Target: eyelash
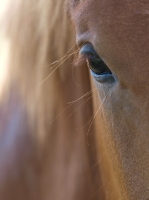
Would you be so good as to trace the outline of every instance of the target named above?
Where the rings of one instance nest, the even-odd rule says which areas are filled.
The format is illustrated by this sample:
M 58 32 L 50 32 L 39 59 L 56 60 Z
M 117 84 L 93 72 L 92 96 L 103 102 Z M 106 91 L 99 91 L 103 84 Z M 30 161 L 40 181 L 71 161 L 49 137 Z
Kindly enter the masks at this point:
M 101 83 L 114 83 L 116 81 L 115 77 L 108 67 L 100 57 L 96 51 L 91 43 L 84 43 L 82 47 L 80 49 L 78 58 L 75 63 L 76 66 L 82 65 L 82 64 L 86 63 L 90 70 L 92 75 L 96 80 L 97 81 Z

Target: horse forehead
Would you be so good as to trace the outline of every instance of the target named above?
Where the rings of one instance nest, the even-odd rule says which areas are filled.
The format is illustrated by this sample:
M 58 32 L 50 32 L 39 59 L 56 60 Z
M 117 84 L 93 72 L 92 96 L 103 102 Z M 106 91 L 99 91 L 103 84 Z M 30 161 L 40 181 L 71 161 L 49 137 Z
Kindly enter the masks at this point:
M 134 6 L 145 7 L 149 4 L 149 2 L 146 0 L 140 0 L 136 1 L 132 0 L 120 0 L 122 1 L 116 0 L 66 0 L 66 3 L 70 5 L 74 8 L 82 6 L 80 7 L 88 8 L 86 7 L 93 8 L 94 6 L 94 9 L 103 8 L 101 9 L 108 10 L 110 8 L 114 9 L 115 10 L 119 10 L 117 9 L 121 8 L 123 9 L 127 7 L 128 10 L 132 8 L 134 8 Z
M 124 36 L 127 41 L 129 39 L 132 40 L 132 37 L 135 43 L 139 40 L 142 45 L 148 36 L 149 30 L 148 20 L 149 22 L 149 1 L 141 0 L 137 1 L 131 0 L 120 0 L 122 1 L 116 0 L 83 0 L 81 1 L 67 0 L 72 3 L 70 7 L 70 15 L 76 30 L 78 36 L 84 32 L 89 32 L 90 35 L 95 36 L 95 33 L 99 35 L 103 33 L 110 36 L 110 37 L 115 38 L 115 35 L 120 35 L 120 38 Z M 78 2 L 75 5 L 74 2 Z M 144 37 L 141 36 L 143 33 Z M 143 39 L 140 39 L 140 35 L 141 37 Z
M 73 20 L 79 20 L 83 18 L 83 17 L 87 20 L 92 20 L 94 19 L 97 23 L 97 18 L 95 17 L 101 17 L 100 20 L 104 20 L 108 19 L 109 21 L 121 17 L 121 18 L 124 17 L 132 16 L 134 14 L 136 18 L 141 18 L 141 15 L 139 14 L 146 15 L 144 14 L 149 14 L 149 1 L 143 0 L 136 1 L 132 0 L 120 0 L 122 1 L 116 0 L 67 0 L 71 6 L 69 6 L 69 10 L 70 14 L 71 15 Z

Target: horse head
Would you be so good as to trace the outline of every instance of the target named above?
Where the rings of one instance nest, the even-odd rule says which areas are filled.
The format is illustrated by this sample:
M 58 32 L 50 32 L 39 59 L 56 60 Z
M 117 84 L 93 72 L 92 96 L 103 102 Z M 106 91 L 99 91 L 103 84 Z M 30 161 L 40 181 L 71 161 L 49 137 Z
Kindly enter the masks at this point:
M 84 61 L 88 67 L 98 94 L 94 99 L 97 103 L 95 115 L 96 115 L 96 141 L 99 148 L 98 152 L 100 156 L 100 162 L 104 185 L 106 189 L 106 199 L 133 199 L 137 200 L 144 199 L 149 199 L 149 111 L 149 72 L 148 68 L 149 58 L 149 7 L 149 2 L 144 0 L 134 1 L 121 0 L 123 1 L 113 0 L 104 1 L 100 0 L 81 0 L 83 1 L 67 0 L 67 12 L 70 19 L 76 32 L 76 41 L 80 50 L 78 58 Z

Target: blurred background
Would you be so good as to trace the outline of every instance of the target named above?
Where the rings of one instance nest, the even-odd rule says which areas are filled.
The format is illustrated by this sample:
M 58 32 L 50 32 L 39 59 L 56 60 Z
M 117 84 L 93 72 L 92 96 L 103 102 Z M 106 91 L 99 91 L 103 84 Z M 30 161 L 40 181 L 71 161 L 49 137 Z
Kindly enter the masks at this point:
M 102 199 L 102 195 L 99 189 L 101 184 L 96 159 L 96 148 L 94 134 L 94 123 L 90 128 L 91 118 L 93 114 L 92 97 L 92 89 L 87 67 L 84 65 L 77 67 L 73 67 L 73 62 L 78 53 L 78 49 L 75 44 L 75 35 L 71 23 L 67 19 L 64 6 L 64 0 L 1 0 L 0 3 L 0 200 L 77 200 Z
M 3 86 L 6 76 L 7 67 L 8 53 L 8 46 L 7 41 L 4 34 L 3 29 L 1 24 L 0 35 L 0 96 L 2 91 Z M 9 0 L 4 0 L 6 1 L 0 0 L 0 20 L 2 21 L 4 15 L 6 11 L 8 3 Z

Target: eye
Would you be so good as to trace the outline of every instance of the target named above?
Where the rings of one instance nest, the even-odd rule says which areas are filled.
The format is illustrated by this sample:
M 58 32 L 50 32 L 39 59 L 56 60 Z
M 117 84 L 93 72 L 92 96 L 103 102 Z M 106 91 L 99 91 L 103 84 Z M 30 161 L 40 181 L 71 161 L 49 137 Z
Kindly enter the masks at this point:
M 84 57 L 86 58 L 87 64 L 90 69 L 92 74 L 96 79 L 96 80 L 100 82 L 104 82 L 111 81 L 109 82 L 113 81 L 112 82 L 114 81 L 114 77 L 113 77 L 112 73 L 108 67 L 103 61 L 94 49 L 92 45 L 89 43 L 85 43 L 80 50 L 79 54 Z
M 90 54 L 87 59 L 87 63 L 89 67 L 92 71 L 98 75 L 111 74 L 112 74 L 110 70 L 100 57 L 96 57 L 95 55 L 91 54 Z

